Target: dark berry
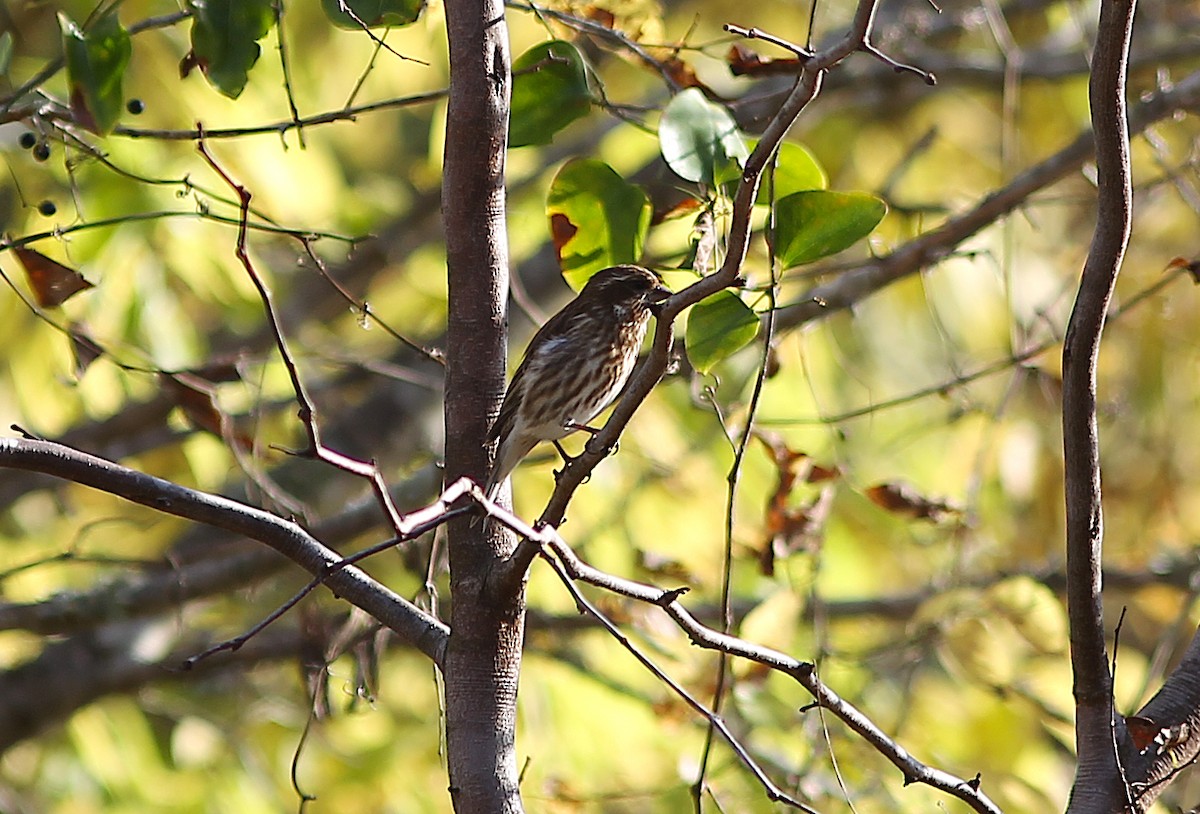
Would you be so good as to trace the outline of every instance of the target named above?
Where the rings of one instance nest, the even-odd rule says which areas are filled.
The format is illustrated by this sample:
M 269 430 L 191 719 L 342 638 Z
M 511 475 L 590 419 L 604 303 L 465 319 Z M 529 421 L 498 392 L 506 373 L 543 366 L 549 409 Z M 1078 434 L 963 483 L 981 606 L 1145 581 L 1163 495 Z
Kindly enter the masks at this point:
M 139 115 L 145 110 L 145 104 L 140 98 L 132 98 L 126 103 L 126 108 L 129 113 L 133 115 Z
M 53 216 L 58 211 L 56 206 L 51 200 L 44 200 L 38 204 L 38 210 L 40 214 L 46 217 Z
M 49 145 L 43 141 L 36 144 L 33 148 L 32 153 L 33 157 L 36 161 L 43 162 L 49 159 L 51 152 Z
M 20 147 L 27 150 L 31 149 L 36 145 L 38 140 L 36 134 L 30 131 L 25 131 L 19 136 L 18 143 Z

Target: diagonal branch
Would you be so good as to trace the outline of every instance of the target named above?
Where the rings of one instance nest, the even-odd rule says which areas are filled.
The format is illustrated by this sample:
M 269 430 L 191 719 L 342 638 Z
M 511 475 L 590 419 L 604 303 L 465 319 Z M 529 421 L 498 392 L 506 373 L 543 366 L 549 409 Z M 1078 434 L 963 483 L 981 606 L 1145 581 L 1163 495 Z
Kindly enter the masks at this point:
M 778 316 L 780 331 L 788 331 L 851 306 L 903 278 L 919 272 L 945 258 L 962 242 L 1028 202 L 1031 196 L 1079 170 L 1095 153 L 1096 145 L 1091 132 L 1084 132 L 1065 147 L 1021 173 L 1005 186 L 989 194 L 968 211 L 949 219 L 939 226 L 860 268 L 841 274 L 830 282 L 811 289 L 803 301 L 781 308 Z M 1149 95 L 1130 112 L 1127 123 L 1130 134 L 1141 133 L 1152 125 L 1181 111 L 1200 107 L 1200 70 L 1178 82 Z
M 863 47 L 868 42 L 875 9 L 880 0 L 859 0 L 851 27 L 840 40 L 805 61 L 792 90 L 766 128 L 746 163 L 734 195 L 724 261 L 720 268 L 667 300 L 656 318 L 655 338 L 650 353 L 635 372 L 605 426 L 590 439 L 582 453 L 565 466 L 538 523 L 557 527 L 561 523 L 574 492 L 613 446 L 634 413 L 666 371 L 674 338 L 673 321 L 684 309 L 737 283 L 752 235 L 751 215 L 762 175 L 787 132 L 808 104 L 819 92 L 826 71 Z M 539 549 L 535 544 L 521 544 L 505 563 L 489 577 L 491 589 L 502 597 L 520 591 L 524 575 Z
M 439 665 L 442 661 L 449 630 L 444 624 L 356 568 L 340 568 L 341 557 L 295 523 L 247 505 L 176 484 L 64 446 L 39 440 L 0 438 L 0 467 L 44 473 L 97 489 L 162 512 L 219 528 L 265 543 L 315 576 L 326 574 L 325 584 L 336 594 L 369 613 Z
M 678 602 L 687 588 L 663 589 L 600 571 L 580 559 L 552 526 L 542 524 L 534 528 L 509 511 L 488 499 L 478 487 L 472 487 L 469 496 L 491 517 L 523 537 L 523 545 L 533 546 L 539 554 L 551 555 L 562 565 L 562 571 L 570 580 L 584 582 L 622 596 L 660 607 L 689 637 L 694 645 L 748 660 L 791 677 L 815 698 L 817 704 L 826 709 L 866 741 L 903 773 L 905 783 L 922 783 L 956 797 L 981 814 L 1000 814 L 1000 808 L 981 790 L 978 778 L 968 781 L 919 761 L 892 739 L 862 712 L 843 699 L 820 680 L 812 663 L 801 661 L 781 652 L 714 629 L 703 624 Z

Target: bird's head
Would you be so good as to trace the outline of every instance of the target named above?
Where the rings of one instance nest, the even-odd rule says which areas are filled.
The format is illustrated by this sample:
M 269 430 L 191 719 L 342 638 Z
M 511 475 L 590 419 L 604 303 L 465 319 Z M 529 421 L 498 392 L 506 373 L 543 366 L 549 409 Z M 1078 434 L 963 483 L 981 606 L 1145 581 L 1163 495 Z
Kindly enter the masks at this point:
M 672 291 L 664 286 L 660 277 L 648 269 L 634 265 L 617 265 L 598 271 L 589 279 L 580 293 L 580 297 L 609 303 L 614 306 L 644 305 L 656 313 L 663 302 L 672 295 Z

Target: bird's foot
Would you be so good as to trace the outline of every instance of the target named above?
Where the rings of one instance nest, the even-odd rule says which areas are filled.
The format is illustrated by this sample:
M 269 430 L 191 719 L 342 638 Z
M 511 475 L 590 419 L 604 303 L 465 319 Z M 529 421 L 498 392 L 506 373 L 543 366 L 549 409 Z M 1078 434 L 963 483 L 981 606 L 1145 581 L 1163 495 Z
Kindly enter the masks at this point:
M 563 460 L 563 464 L 562 468 L 553 470 L 553 474 L 556 484 L 560 481 L 568 466 L 581 456 L 575 456 L 569 455 L 557 440 L 551 441 Z

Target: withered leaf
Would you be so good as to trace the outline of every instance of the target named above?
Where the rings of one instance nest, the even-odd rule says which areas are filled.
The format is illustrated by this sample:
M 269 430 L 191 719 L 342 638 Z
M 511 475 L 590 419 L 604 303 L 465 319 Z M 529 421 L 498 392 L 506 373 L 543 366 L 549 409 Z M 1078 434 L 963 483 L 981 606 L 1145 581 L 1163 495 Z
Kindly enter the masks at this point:
M 866 495 L 873 503 L 890 512 L 939 523 L 953 516 L 961 514 L 961 509 L 948 501 L 929 498 L 921 494 L 909 484 L 898 482 L 885 482 L 866 489 Z
M 242 433 L 226 433 L 226 421 L 231 427 L 232 423 L 217 404 L 212 384 L 195 375 L 184 373 L 164 373 L 161 377 L 165 385 L 165 389 L 193 426 L 235 444 L 241 449 L 248 449 L 252 447 L 252 439 Z
M 825 486 L 816 497 L 801 506 L 790 505 L 790 499 L 797 484 L 832 480 L 841 473 L 834 467 L 816 466 L 807 454 L 789 448 L 781 437 L 773 434 L 758 432 L 754 435 L 767 448 L 778 471 L 777 485 L 768 499 L 764 517 L 765 540 L 759 552 L 759 567 L 765 575 L 773 575 L 775 561 L 802 550 L 810 550 L 818 546 L 831 509 L 835 492 L 832 486 Z
M 72 323 L 69 327 L 69 334 L 74 362 L 74 372 L 77 379 L 82 377 L 93 362 L 98 358 L 103 355 L 104 351 L 88 334 L 84 326 L 78 323 Z
M 40 307 L 57 307 L 81 291 L 94 287 L 77 271 L 65 266 L 35 250 L 24 247 L 14 247 L 13 251 L 24 268 L 37 302 Z
M 731 72 L 735 76 L 751 76 L 792 75 L 798 72 L 802 66 L 801 61 L 795 58 L 779 59 L 765 59 L 756 52 L 740 44 L 734 44 L 728 53 L 726 59 Z

